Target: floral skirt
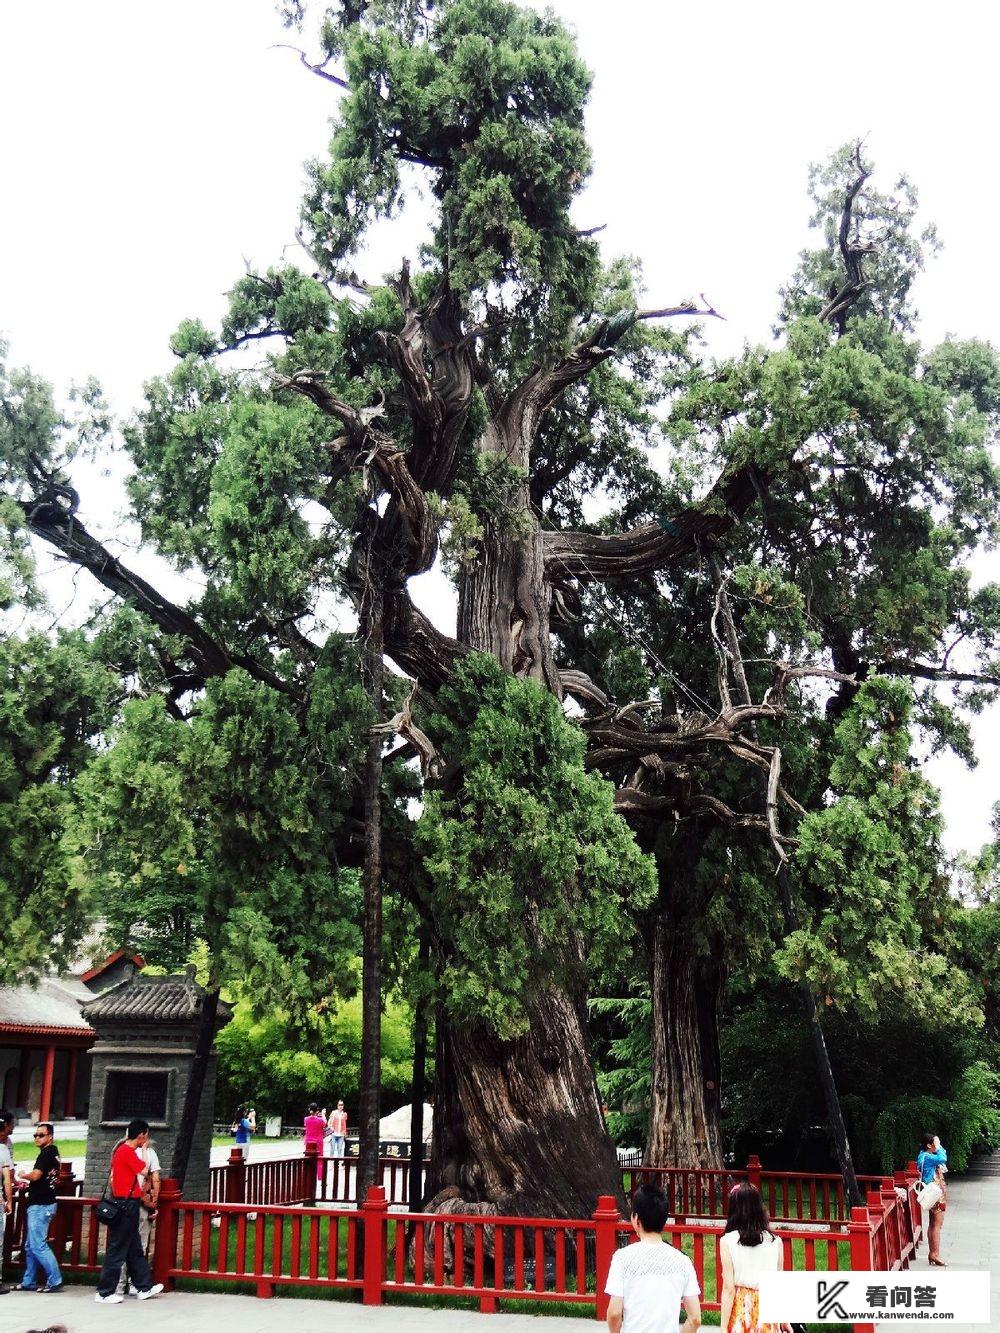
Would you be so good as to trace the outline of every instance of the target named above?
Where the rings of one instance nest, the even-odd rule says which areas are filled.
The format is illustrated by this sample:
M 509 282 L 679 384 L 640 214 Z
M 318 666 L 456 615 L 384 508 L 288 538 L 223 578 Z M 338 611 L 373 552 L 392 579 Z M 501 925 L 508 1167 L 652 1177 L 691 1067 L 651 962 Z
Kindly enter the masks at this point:
M 759 1291 L 755 1288 L 736 1286 L 734 1301 L 727 1333 L 777 1333 L 781 1325 L 769 1323 L 762 1325 L 759 1321 Z

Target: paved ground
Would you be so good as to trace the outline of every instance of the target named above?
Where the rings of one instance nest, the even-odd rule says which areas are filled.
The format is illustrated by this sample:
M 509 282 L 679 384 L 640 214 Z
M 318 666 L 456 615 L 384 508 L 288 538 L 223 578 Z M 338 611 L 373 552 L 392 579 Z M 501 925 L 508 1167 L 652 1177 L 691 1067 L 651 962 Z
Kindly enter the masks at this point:
M 942 1232 L 941 1256 L 950 1268 L 969 1271 L 985 1269 L 991 1271 L 991 1328 L 1000 1330 L 1000 1153 L 985 1159 L 979 1159 L 965 1176 L 950 1178 L 948 1205 Z M 981 1333 L 986 1325 L 962 1325 L 949 1323 L 947 1327 L 954 1333 Z M 926 1241 L 920 1247 L 918 1260 L 910 1266 L 917 1270 L 928 1270 Z M 879 1324 L 878 1329 L 887 1333 L 899 1326 L 892 1324 Z
M 0 1298 L 0 1328 L 5 1333 L 26 1333 L 30 1329 L 44 1330 L 50 1322 L 62 1323 L 70 1333 L 166 1333 L 290 1333 L 424 1333 L 585 1333 L 592 1333 L 597 1326 L 593 1319 L 550 1318 L 543 1324 L 544 1316 L 514 1315 L 485 1316 L 477 1312 L 422 1309 L 398 1306 L 375 1308 L 341 1301 L 289 1299 L 259 1300 L 253 1297 L 216 1294 L 172 1293 L 141 1304 L 131 1299 L 116 1307 L 96 1304 L 91 1287 L 70 1287 L 57 1296 L 12 1293 Z

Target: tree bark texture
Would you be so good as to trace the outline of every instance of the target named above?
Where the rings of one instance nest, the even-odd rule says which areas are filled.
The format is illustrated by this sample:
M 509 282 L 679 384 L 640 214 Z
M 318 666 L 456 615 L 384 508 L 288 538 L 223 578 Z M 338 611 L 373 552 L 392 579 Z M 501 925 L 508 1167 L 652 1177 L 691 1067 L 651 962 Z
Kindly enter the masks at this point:
M 725 973 L 718 957 L 694 955 L 689 935 L 664 913 L 658 913 L 653 927 L 652 974 L 651 1106 L 645 1158 L 646 1164 L 720 1169 L 724 1166 L 721 1126 L 719 1015 Z
M 177 1181 L 179 1186 L 183 1186 L 189 1162 L 216 1031 L 219 1000 L 219 985 L 209 985 L 202 999 L 199 1026 L 189 1082 L 185 1097 L 170 1167 L 170 1175 Z
M 408 1195 L 410 1211 L 420 1211 L 423 1201 L 424 1126 L 423 1122 L 426 1093 L 426 1061 L 428 1041 L 428 998 L 420 994 L 415 1007 L 412 1033 L 413 1047 L 411 1098 L 409 1183 Z M 429 959 L 429 949 L 426 933 L 422 932 L 419 947 L 419 959 L 422 967 L 426 967 Z
M 381 969 L 382 938 L 381 819 L 380 789 L 382 772 L 382 734 L 373 729 L 368 739 L 363 778 L 363 885 L 362 1024 L 359 1123 L 358 1201 L 360 1206 L 368 1187 L 379 1182 L 379 1123 L 381 1067 Z M 369 578 L 361 604 L 360 627 L 363 668 L 370 698 L 377 716 L 381 711 L 384 680 L 382 595 L 379 581 Z
M 466 1207 L 503 1214 L 562 1217 L 590 1217 L 601 1194 L 612 1195 L 625 1207 L 618 1157 L 606 1132 L 589 1053 L 584 1012 L 561 987 L 549 986 L 528 998 L 529 1031 L 515 1040 L 502 1041 L 486 1029 L 439 1020 L 437 1040 L 437 1091 L 429 1191 L 434 1197 L 428 1207 L 444 1211 Z
M 485 1028 L 439 1019 L 437 1039 L 435 1127 L 428 1194 L 434 1196 L 430 1207 L 483 1206 L 497 1212 L 542 1216 L 590 1216 L 600 1194 L 611 1194 L 625 1206 L 617 1157 L 604 1124 L 590 1054 L 585 1004 L 555 981 L 526 998 L 529 1031 L 515 1040 L 502 1041 Z M 561 698 L 562 690 L 550 633 L 551 586 L 545 574 L 542 534 L 530 509 L 527 486 L 517 486 L 505 497 L 503 512 L 488 525 L 478 562 L 463 576 L 459 597 L 458 638 L 471 649 L 490 653 L 511 673 L 537 680 Z M 514 431 L 504 442 L 492 427 L 481 447 L 526 466 L 527 456 Z

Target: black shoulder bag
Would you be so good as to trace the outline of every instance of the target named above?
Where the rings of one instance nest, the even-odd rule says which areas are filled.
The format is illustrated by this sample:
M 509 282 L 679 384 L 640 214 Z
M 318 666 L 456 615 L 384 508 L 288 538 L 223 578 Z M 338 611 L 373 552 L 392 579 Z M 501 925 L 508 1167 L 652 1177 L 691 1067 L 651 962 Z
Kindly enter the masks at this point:
M 95 1209 L 95 1215 L 101 1224 L 112 1227 L 122 1218 L 124 1211 L 122 1202 L 109 1196 L 109 1191 L 112 1179 L 112 1171 L 109 1170 L 108 1180 L 105 1186 L 100 1200 Z M 134 1189 L 139 1177 L 133 1181 L 132 1189 Z M 113 1151 L 122 1145 L 120 1142 Z M 133 1195 L 130 1189 L 129 1199 Z

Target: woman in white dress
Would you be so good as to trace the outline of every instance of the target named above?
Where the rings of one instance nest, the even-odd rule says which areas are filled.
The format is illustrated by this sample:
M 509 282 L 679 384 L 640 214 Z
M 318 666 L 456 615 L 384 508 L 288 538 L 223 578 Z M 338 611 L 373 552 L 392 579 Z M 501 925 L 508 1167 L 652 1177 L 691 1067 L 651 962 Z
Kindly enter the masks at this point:
M 724 1333 L 775 1333 L 779 1328 L 790 1333 L 790 1325 L 761 1324 L 759 1318 L 759 1281 L 762 1273 L 780 1271 L 783 1266 L 783 1247 L 779 1238 L 773 1234 L 760 1192 L 752 1185 L 744 1183 L 735 1187 L 730 1194 L 726 1227 L 720 1243 L 723 1288 L 721 1300 L 721 1327 Z

